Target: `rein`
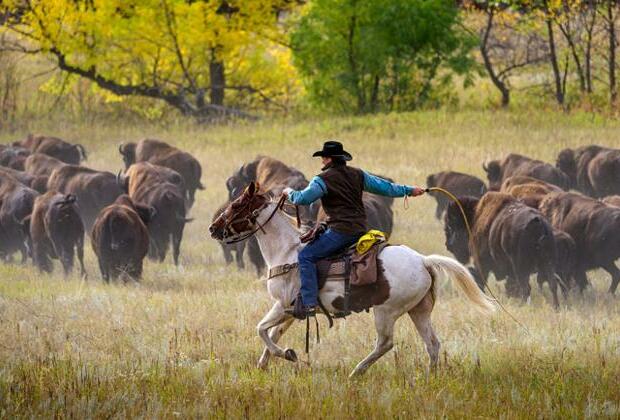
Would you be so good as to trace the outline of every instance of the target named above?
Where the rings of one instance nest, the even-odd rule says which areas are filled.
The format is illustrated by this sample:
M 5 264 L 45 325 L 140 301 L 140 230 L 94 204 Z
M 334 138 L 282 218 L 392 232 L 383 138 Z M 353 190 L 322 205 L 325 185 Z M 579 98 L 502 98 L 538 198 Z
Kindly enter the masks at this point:
M 286 200 L 286 196 L 282 195 L 278 201 L 274 209 L 265 222 L 261 225 L 258 221 L 254 221 L 258 227 L 255 229 L 232 240 L 224 241 L 227 244 L 231 244 L 240 242 L 248 239 L 253 236 L 259 231 L 265 232 L 264 227 L 272 220 L 275 215 L 283 206 Z M 259 209 L 260 211 L 270 204 L 274 201 L 269 201 L 266 205 Z M 233 219 L 227 226 L 233 223 Z

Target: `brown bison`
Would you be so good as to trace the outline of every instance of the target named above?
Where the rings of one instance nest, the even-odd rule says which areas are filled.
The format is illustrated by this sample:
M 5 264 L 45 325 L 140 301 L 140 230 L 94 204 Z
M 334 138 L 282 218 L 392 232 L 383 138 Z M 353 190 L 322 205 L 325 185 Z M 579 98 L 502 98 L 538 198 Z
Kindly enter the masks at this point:
M 443 188 L 458 197 L 463 196 L 469 196 L 479 198 L 487 192 L 487 188 L 484 182 L 480 179 L 474 176 L 458 172 L 450 171 L 445 171 L 427 176 L 426 184 L 428 188 L 437 187 Z M 437 202 L 437 206 L 435 215 L 438 220 L 442 217 L 450 201 L 444 194 L 435 192 L 428 193 L 435 198 Z
M 619 183 L 620 177 L 617 166 L 618 150 L 595 145 L 590 145 L 574 149 L 567 148 L 561 151 L 558 155 L 556 162 L 556 166 L 568 175 L 570 182 L 570 187 L 589 196 L 597 198 L 607 195 L 616 194 L 619 187 L 615 186 Z
M 33 176 L 25 172 L 16 170 L 8 167 L 0 167 L 0 177 L 8 176 L 13 178 L 19 182 L 33 189 L 34 189 L 40 193 L 44 193 L 46 191 L 47 177 L 43 176 Z
M 23 184 L 11 177 L 5 176 L 0 178 L 0 256 L 5 259 L 9 259 L 17 251 L 21 252 L 22 258 L 22 262 L 26 262 L 28 255 L 28 232 L 24 226 L 24 222 L 27 217 L 31 215 L 35 200 L 39 193 Z
M 620 271 L 615 264 L 615 260 L 620 257 L 620 208 L 613 207 L 591 198 L 575 193 L 550 193 L 540 204 L 540 210 L 550 221 L 553 226 L 569 234 L 576 243 L 575 280 L 582 291 L 588 284 L 586 272 L 593 269 L 602 268 L 612 276 L 609 292 L 614 294 L 620 280 Z
M 483 164 L 483 168 L 487 174 L 490 190 L 498 190 L 503 181 L 509 177 L 516 176 L 527 176 L 544 181 L 557 186 L 565 190 L 569 189 L 570 182 L 569 178 L 564 172 L 550 164 L 521 155 L 517 154 L 510 154 L 501 160 L 494 160 L 487 163 Z
M 517 184 L 511 183 L 512 178 L 508 178 L 502 186 L 501 191 L 511 195 L 516 198 L 522 201 L 529 206 L 537 209 L 543 198 L 548 194 L 554 192 L 562 192 L 563 190 L 555 185 L 549 184 L 539 180 L 535 180 L 529 183 Z M 507 184 L 508 186 L 504 188 Z
M 86 152 L 83 146 L 79 144 L 72 144 L 56 137 L 42 136 L 35 136 L 30 133 L 26 139 L 13 143 L 13 146 L 23 147 L 33 153 L 41 153 L 55 158 L 68 164 L 79 165 L 82 160 L 86 160 L 87 157 Z
M 104 208 L 97 217 L 92 230 L 92 247 L 98 259 L 101 275 L 105 281 L 122 277 L 137 280 L 141 277 L 143 269 L 143 261 L 148 252 L 149 238 L 147 226 L 154 214 L 155 209 L 133 202 L 129 196 L 124 194 L 118 197 L 114 203 Z
M 66 165 L 65 163 L 53 157 L 44 154 L 38 153 L 34 153 L 27 157 L 24 163 L 24 171 L 29 174 L 33 176 L 42 176 L 49 177 L 54 169 Z
M 611 196 L 606 197 L 601 201 L 604 203 L 611 206 L 620 207 L 620 195 L 613 195 Z
M 116 176 L 110 172 L 98 171 L 86 167 L 73 165 L 65 165 L 55 169 L 50 176 L 48 182 L 48 189 L 57 191 L 63 194 L 72 194 L 76 196 L 78 208 L 86 230 L 89 231 L 99 213 L 104 207 L 113 203 L 123 192 L 117 183 Z
M 226 263 L 227 264 L 231 264 L 233 260 L 233 251 L 235 254 L 234 259 L 239 269 L 244 269 L 245 265 L 243 257 L 246 247 L 247 247 L 249 259 L 257 271 L 259 277 L 265 268 L 266 264 L 259 247 L 257 239 L 255 237 L 251 237 L 246 240 L 231 244 L 225 244 L 224 242 L 220 242 Z M 227 202 L 218 208 L 214 214 L 212 221 L 215 221 L 231 202 Z
M 463 217 L 454 202 L 449 205 L 444 219 L 445 225 L 446 247 L 460 262 L 466 264 L 472 257 L 483 287 L 486 283 L 489 273 L 493 272 L 498 280 L 507 278 L 506 288 L 509 295 L 528 299 L 530 292 L 529 275 L 537 272 L 541 281 L 548 281 L 553 294 L 554 304 L 558 307 L 557 286 L 553 264 L 556 253 L 555 243 L 552 228 L 539 211 L 527 206 L 510 195 L 496 192 L 489 192 L 479 199 L 468 197 L 460 198 L 472 230 L 472 235 L 469 239 Z
M 26 158 L 30 155 L 30 151 L 26 149 L 21 147 L 16 147 L 0 145 L 0 166 L 8 167 L 14 169 L 22 171 L 24 170 L 24 165 Z
M 144 162 L 139 162 L 129 167 L 124 176 L 119 175 L 119 181 L 134 202 L 138 202 L 154 208 L 157 212 L 148 225 L 150 241 L 149 257 L 160 261 L 164 260 L 171 241 L 174 262 L 177 266 L 185 224 L 192 220 L 186 217 L 185 191 L 183 180 L 179 174 L 168 168 Z
M 203 190 L 205 188 L 201 182 L 202 170 L 201 166 L 197 159 L 190 154 L 159 140 L 145 139 L 135 143 L 127 143 L 119 145 L 119 151 L 123 158 L 127 170 L 135 162 L 148 162 L 169 168 L 174 170 L 182 176 L 187 190 L 187 198 L 190 207 L 194 203 L 196 190 Z
M 29 227 L 32 246 L 32 255 L 35 266 L 41 271 L 50 272 L 54 269 L 50 258 L 56 258 L 60 260 L 66 276 L 70 273 L 73 267 L 75 252 L 80 265 L 81 276 L 86 276 L 83 260 L 84 226 L 78 212 L 75 195 L 69 194 L 61 194 L 55 191 L 49 191 L 36 198 L 33 211 L 29 221 Z
M 293 167 L 291 167 L 276 159 L 264 156 L 258 156 L 256 159 L 241 166 L 232 176 L 227 179 L 226 184 L 229 194 L 230 202 L 238 197 L 248 184 L 254 182 L 258 182 L 262 190 L 277 196 L 281 194 L 284 188 L 288 187 L 298 190 L 302 190 L 308 185 L 308 181 L 303 173 Z M 318 203 L 310 206 L 299 206 L 300 217 L 305 226 L 312 226 L 317 217 L 319 207 Z M 286 211 L 291 215 L 291 209 L 285 207 Z

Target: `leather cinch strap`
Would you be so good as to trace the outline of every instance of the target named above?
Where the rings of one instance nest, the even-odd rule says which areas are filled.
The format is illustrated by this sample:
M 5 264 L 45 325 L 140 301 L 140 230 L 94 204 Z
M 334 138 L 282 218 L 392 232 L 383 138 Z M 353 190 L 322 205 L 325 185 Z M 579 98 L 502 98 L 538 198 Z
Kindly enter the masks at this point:
M 294 269 L 298 267 L 298 263 L 295 263 L 291 264 L 286 264 L 273 267 L 269 269 L 268 275 L 268 279 L 270 279 L 284 275 L 288 273 Z

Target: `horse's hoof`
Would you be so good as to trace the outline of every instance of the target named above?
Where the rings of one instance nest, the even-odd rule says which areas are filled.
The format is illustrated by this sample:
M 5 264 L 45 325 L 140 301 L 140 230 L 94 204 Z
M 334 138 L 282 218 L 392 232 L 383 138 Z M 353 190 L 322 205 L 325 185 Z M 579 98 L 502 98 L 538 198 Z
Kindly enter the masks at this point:
M 286 349 L 284 355 L 285 359 L 292 362 L 297 362 L 298 360 L 297 356 L 294 350 L 292 349 Z

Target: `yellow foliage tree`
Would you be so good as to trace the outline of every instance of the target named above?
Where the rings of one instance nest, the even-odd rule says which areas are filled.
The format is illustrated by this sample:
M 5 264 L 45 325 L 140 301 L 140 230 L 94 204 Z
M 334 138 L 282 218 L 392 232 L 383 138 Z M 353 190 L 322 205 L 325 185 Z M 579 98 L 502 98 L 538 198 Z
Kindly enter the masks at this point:
M 87 78 L 103 89 L 119 96 L 138 95 L 163 100 L 184 114 L 206 119 L 235 115 L 248 115 L 243 111 L 262 103 L 283 107 L 299 87 L 286 45 L 286 26 L 282 16 L 295 8 L 297 3 L 290 0 L 201 0 L 10 0 L 0 3 L 0 16 L 6 16 L 0 31 L 14 34 L 12 48 L 27 53 L 52 55 L 61 70 Z

